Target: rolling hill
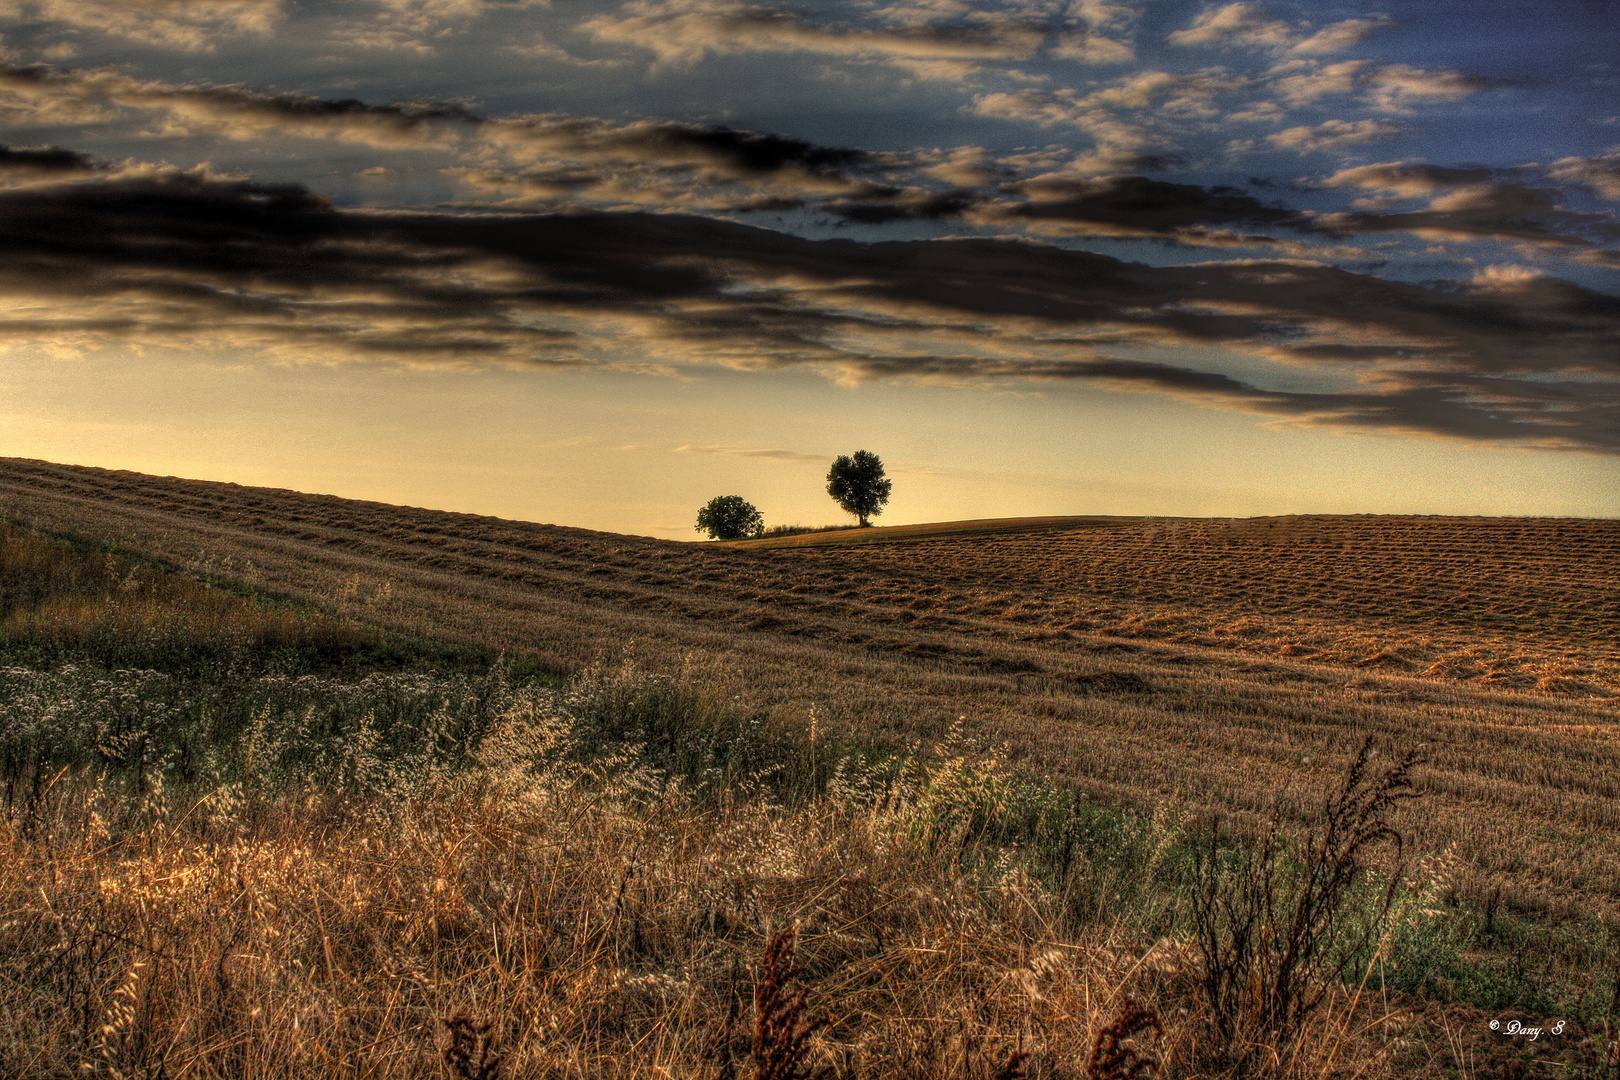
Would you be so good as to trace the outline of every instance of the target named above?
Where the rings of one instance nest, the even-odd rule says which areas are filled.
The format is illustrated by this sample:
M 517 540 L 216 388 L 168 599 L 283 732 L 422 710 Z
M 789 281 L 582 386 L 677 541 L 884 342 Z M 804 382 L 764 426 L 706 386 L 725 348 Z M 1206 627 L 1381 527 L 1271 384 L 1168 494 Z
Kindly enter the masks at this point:
M 37 528 L 94 537 L 390 630 L 479 645 L 566 675 L 604 659 L 630 660 L 650 670 L 697 672 L 755 707 L 895 745 L 934 738 L 955 722 L 1014 761 L 1106 801 L 1252 814 L 1277 801 L 1302 813 L 1369 733 L 1391 749 L 1426 746 L 1420 851 L 1454 850 L 1463 861 L 1462 891 L 1479 898 L 1498 890 L 1526 910 L 1614 910 L 1620 893 L 1620 521 L 1328 515 L 1248 519 L 1039 518 L 891 527 L 726 544 L 681 543 L 274 490 L 10 459 L 0 461 L 0 510 Z

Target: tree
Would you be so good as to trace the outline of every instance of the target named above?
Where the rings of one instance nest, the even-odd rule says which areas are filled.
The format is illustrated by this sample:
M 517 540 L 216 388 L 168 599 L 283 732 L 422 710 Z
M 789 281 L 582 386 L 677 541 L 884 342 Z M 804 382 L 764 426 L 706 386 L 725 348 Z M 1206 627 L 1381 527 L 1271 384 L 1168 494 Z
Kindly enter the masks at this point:
M 860 449 L 851 456 L 841 456 L 836 459 L 828 474 L 827 492 L 846 512 L 857 515 L 860 527 L 868 527 L 869 517 L 881 514 L 881 507 L 889 501 L 892 482 L 886 478 L 883 464 L 878 456 Z
M 717 496 L 699 510 L 695 531 L 707 531 L 711 539 L 736 540 L 760 534 L 763 530 L 763 517 L 759 510 L 741 497 L 736 495 Z

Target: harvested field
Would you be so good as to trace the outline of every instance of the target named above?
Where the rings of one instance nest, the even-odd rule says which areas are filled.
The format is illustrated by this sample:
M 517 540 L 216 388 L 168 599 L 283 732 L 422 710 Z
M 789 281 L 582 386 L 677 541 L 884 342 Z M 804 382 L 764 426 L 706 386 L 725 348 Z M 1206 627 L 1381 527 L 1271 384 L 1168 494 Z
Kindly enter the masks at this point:
M 14 460 L 0 461 L 0 509 L 39 527 L 98 537 L 399 631 L 468 641 L 570 672 L 605 654 L 660 670 L 703 667 L 752 705 L 890 743 L 933 738 L 958 718 L 983 742 L 1005 744 L 1013 761 L 1110 800 L 1148 806 L 1168 799 L 1244 815 L 1281 803 L 1302 810 L 1370 733 L 1391 749 L 1426 743 L 1418 848 L 1461 858 L 1464 895 L 1501 895 L 1526 910 L 1616 910 L 1620 893 L 1620 521 L 1329 516 L 1239 520 L 1051 519 L 963 531 L 909 527 L 799 536 L 741 545 L 686 544 L 276 491 Z

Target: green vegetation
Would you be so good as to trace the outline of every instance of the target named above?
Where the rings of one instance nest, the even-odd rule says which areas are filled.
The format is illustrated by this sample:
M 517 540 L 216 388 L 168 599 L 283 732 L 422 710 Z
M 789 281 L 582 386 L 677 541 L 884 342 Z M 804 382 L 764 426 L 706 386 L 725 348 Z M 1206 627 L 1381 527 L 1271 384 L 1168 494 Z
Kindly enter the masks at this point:
M 707 532 L 711 539 L 726 540 L 737 540 L 760 535 L 764 530 L 763 518 L 759 510 L 740 496 L 728 495 L 716 497 L 699 510 L 695 530 Z
M 858 517 L 860 528 L 869 527 L 869 517 L 881 514 L 882 508 L 889 500 L 893 482 L 886 478 L 884 467 L 880 458 L 867 450 L 858 450 L 852 455 L 838 456 L 827 474 L 827 492 L 842 509 Z
M 841 525 L 822 526 L 816 527 L 793 524 L 783 524 L 768 527 L 759 535 L 763 539 L 821 533 L 845 531 L 859 526 Z

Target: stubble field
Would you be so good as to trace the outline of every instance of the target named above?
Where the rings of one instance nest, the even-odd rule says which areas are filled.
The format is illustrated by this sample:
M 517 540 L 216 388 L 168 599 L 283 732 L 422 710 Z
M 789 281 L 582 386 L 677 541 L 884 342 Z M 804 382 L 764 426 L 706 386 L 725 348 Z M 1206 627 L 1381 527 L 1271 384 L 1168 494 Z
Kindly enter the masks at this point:
M 99 538 L 396 631 L 480 645 L 567 675 L 603 659 L 701 679 L 751 708 L 839 737 L 898 747 L 938 739 L 955 723 L 981 746 L 1001 746 L 1012 765 L 1108 802 L 1251 819 L 1274 809 L 1303 818 L 1369 734 L 1388 752 L 1423 746 L 1420 814 L 1410 822 L 1415 853 L 1454 858 L 1459 896 L 1550 914 L 1613 915 L 1620 893 L 1620 521 L 1330 516 L 1238 520 L 1081 518 L 819 534 L 729 545 L 679 543 L 292 493 L 10 459 L 0 462 L 0 510 L 35 527 Z

